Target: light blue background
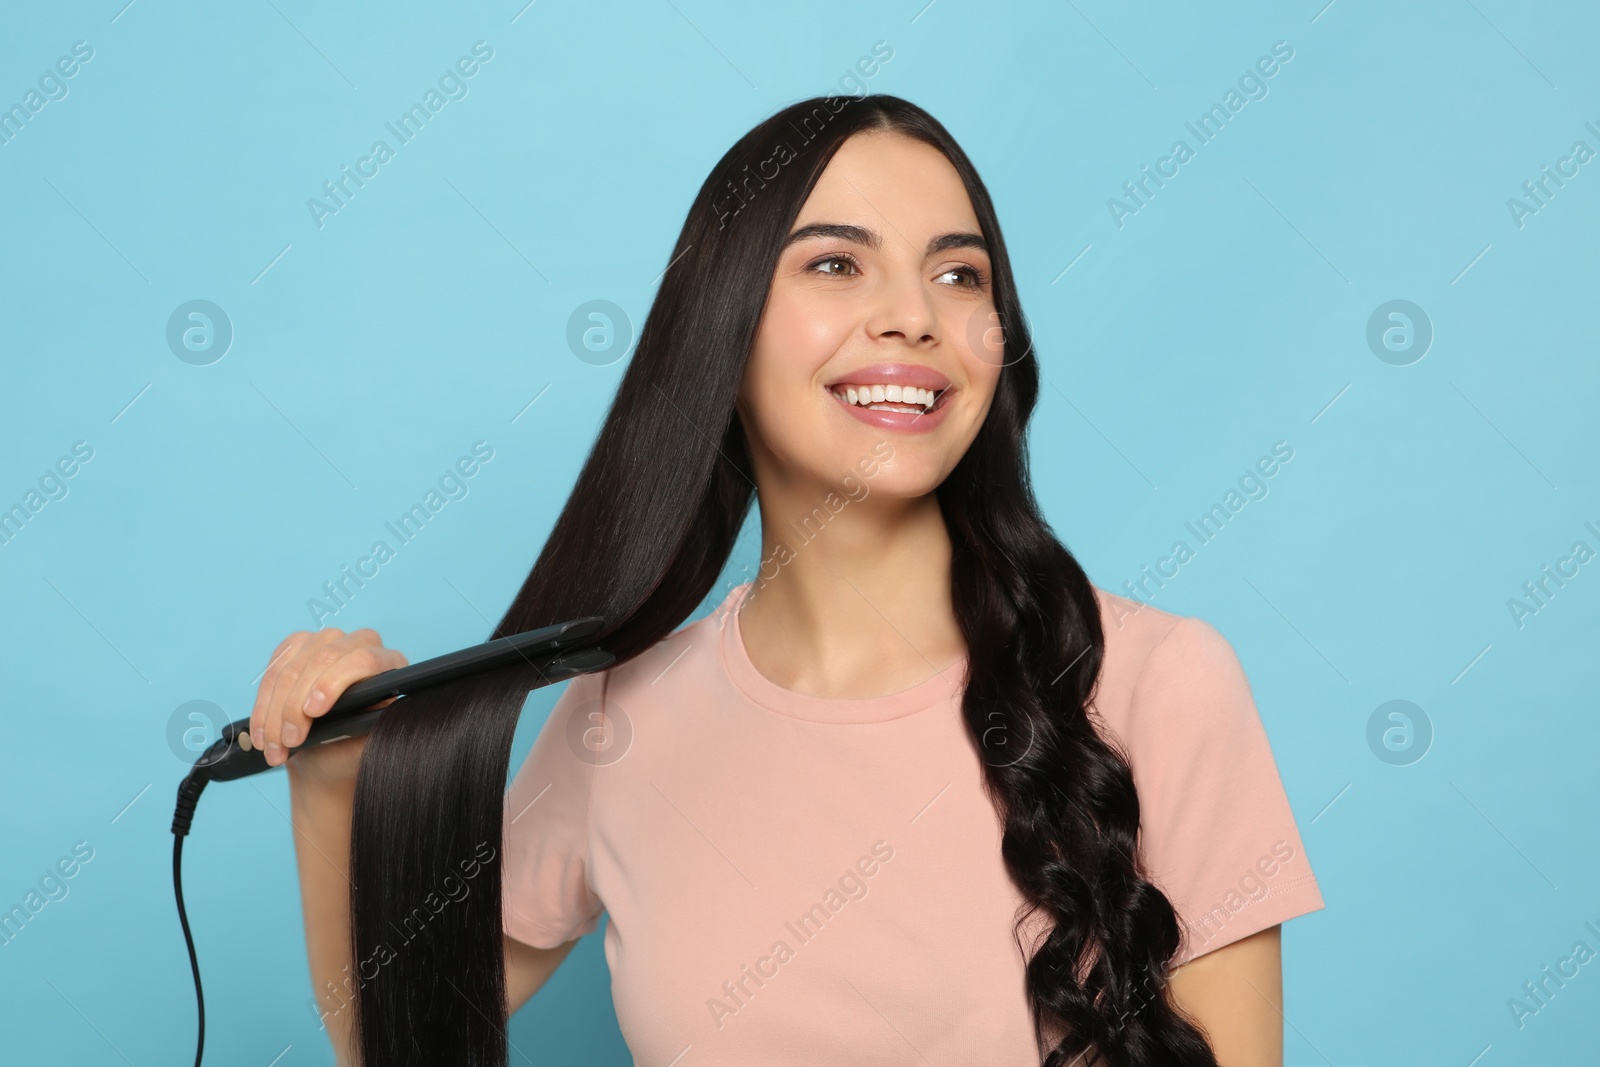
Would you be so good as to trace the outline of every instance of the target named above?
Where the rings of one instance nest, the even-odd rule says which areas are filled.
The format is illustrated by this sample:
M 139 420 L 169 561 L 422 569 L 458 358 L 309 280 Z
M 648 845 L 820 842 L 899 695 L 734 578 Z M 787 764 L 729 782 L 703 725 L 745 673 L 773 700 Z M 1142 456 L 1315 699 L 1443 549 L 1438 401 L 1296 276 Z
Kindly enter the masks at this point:
M 1045 379 L 1031 450 L 1050 521 L 1101 586 L 1120 592 L 1280 439 L 1295 456 L 1153 600 L 1217 625 L 1244 662 L 1328 908 L 1285 925 L 1286 1045 L 1289 1064 L 1547 1064 L 1599 1056 L 1600 963 L 1589 963 L 1519 1029 L 1506 1003 L 1600 926 L 1596 695 L 1600 562 L 1590 562 L 1519 628 L 1506 602 L 1580 540 L 1600 551 L 1594 321 L 1600 162 L 1591 162 L 1519 229 L 1506 202 L 1581 139 L 1600 151 L 1600 15 L 1579 2 L 1112 4 L 654 2 L 376 6 L 257 0 L 235 5 L 115 1 L 13 8 L 0 35 L 0 105 L 10 105 L 80 39 L 95 55 L 0 151 L 1 505 L 10 506 L 80 439 L 95 455 L 0 553 L 6 699 L 0 904 L 9 908 L 80 839 L 96 854 L 0 954 L 4 1060 L 32 1064 L 189 1063 L 194 994 L 171 896 L 169 813 L 182 768 L 164 734 L 176 708 L 197 699 L 243 716 L 273 645 L 314 622 L 305 604 L 480 439 L 495 458 L 330 624 L 374 627 L 415 660 L 483 639 L 528 571 L 626 366 L 580 361 L 564 341 L 573 308 L 607 298 L 641 321 L 695 188 L 731 141 L 781 105 L 830 89 L 879 40 L 895 54 L 866 85 L 920 102 L 950 127 L 989 183 L 1009 242 Z M 207 989 L 210 1064 L 331 1064 L 312 1011 L 283 774 L 208 790 L 188 844 L 186 890 Z M 511 1039 L 533 1063 L 629 1063 L 610 1005 L 600 929 L 512 1023 Z M 480 38 L 495 56 L 321 229 L 305 205 Z M 1295 53 L 1253 100 L 1120 230 L 1105 203 L 1158 158 L 1278 40 Z M 227 356 L 206 367 L 179 361 L 164 341 L 168 315 L 193 298 L 220 304 L 236 332 Z M 1368 316 L 1393 298 L 1421 305 L 1436 334 L 1420 362 L 1391 366 L 1366 345 Z M 1419 704 L 1436 735 L 1421 761 L 1394 767 L 1368 748 L 1367 719 L 1391 698 Z M 557 691 L 532 699 L 512 757 L 519 763 Z M 716 597 L 757 557 L 748 539 Z

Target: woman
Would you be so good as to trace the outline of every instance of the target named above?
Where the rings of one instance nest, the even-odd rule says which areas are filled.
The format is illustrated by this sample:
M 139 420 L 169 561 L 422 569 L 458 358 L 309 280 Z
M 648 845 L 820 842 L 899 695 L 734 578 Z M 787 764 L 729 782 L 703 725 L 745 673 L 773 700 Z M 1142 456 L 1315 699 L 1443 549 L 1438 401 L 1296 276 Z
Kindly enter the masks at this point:
M 638 1064 L 906 1063 L 1267 1065 L 1281 1063 L 1279 923 L 1322 905 L 1245 679 L 1228 643 L 1202 620 L 1176 617 L 1097 590 L 1040 516 L 1029 483 L 1024 437 L 1040 376 L 990 198 L 968 159 L 937 121 L 903 99 L 875 96 L 808 99 L 762 122 L 725 154 L 696 196 L 617 396 L 567 503 L 496 635 L 598 614 L 617 664 L 569 683 L 504 796 L 510 739 L 533 674 L 523 666 L 412 696 L 367 738 L 304 753 L 289 763 L 311 968 L 333 1042 L 350 1063 L 506 1063 L 503 1024 L 607 911 L 606 949 L 622 1031 Z M 293 634 L 276 651 L 252 713 L 252 735 L 276 764 L 351 682 L 407 662 L 369 630 Z M 682 627 L 721 576 L 753 495 L 761 507 L 761 571 L 723 594 L 716 611 Z

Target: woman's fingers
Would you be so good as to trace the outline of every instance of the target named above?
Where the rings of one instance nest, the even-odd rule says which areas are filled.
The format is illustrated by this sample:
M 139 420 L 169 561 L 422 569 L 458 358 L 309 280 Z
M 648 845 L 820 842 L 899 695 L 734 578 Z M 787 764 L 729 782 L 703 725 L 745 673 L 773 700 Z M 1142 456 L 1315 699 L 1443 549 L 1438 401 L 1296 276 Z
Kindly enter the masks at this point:
M 264 712 L 262 746 L 268 766 L 276 766 L 288 757 L 281 735 L 286 707 L 295 699 L 295 692 L 308 683 L 307 672 L 319 673 L 323 664 L 331 663 L 340 654 L 337 646 L 346 636 L 343 630 L 326 628 L 310 634 L 296 648 L 276 679 Z
M 262 750 L 269 765 L 275 766 L 286 761 L 290 750 L 305 742 L 312 719 L 324 714 L 353 683 L 409 663 L 403 653 L 383 647 L 381 637 L 369 627 L 347 633 L 334 627 L 312 632 L 298 631 L 289 635 L 277 646 L 259 685 L 250 718 L 250 743 Z M 393 697 L 376 706 L 392 702 Z
M 249 732 L 252 745 L 258 749 L 264 749 L 266 741 L 266 723 L 271 709 L 272 697 L 279 681 L 289 668 L 300 648 L 315 635 L 304 631 L 297 631 L 290 634 L 275 648 L 260 682 L 251 713 Z
M 295 746 L 303 740 L 309 724 L 304 709 L 313 685 L 322 684 L 322 680 L 337 663 L 353 656 L 359 656 L 379 641 L 375 631 L 365 629 L 342 634 L 308 653 L 303 666 L 292 684 L 286 687 L 279 709 L 279 745 L 286 750 Z M 273 740 L 269 735 L 269 746 Z
M 308 735 L 312 719 L 324 715 L 353 683 L 407 664 L 407 658 L 396 650 L 384 648 L 381 637 L 371 628 L 362 628 L 347 634 L 339 633 L 315 645 L 303 649 L 292 678 L 285 677 L 271 701 L 276 713 L 277 737 L 268 726 L 266 754 L 269 764 L 276 765 L 287 760 L 290 750 L 302 744 Z
M 291 747 L 303 740 L 312 720 L 326 713 L 345 691 L 354 683 L 407 664 L 407 658 L 396 650 L 385 648 L 380 644 L 361 644 L 350 647 L 348 643 L 356 637 L 353 633 L 346 641 L 346 652 L 330 664 L 315 678 L 303 677 L 284 709 L 284 744 Z M 297 728 L 296 733 L 290 734 L 290 727 Z

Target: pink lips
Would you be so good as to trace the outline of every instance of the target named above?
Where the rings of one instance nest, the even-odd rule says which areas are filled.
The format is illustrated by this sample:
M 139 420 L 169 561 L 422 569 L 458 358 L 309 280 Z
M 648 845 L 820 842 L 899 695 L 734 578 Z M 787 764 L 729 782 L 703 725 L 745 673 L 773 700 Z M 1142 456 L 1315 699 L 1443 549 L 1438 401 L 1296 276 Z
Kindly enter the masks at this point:
M 859 421 L 878 428 L 921 433 L 932 431 L 942 422 L 953 392 L 948 378 L 926 366 L 901 363 L 879 363 L 853 370 L 826 383 L 827 390 L 850 415 Z M 925 412 L 904 412 L 868 409 L 838 398 L 836 391 L 851 385 L 861 386 L 872 384 L 894 384 L 928 389 L 940 394 L 931 408 Z
M 903 363 L 879 363 L 853 370 L 826 383 L 830 389 L 845 385 L 897 384 L 918 387 L 938 392 L 950 386 L 948 378 L 926 366 Z

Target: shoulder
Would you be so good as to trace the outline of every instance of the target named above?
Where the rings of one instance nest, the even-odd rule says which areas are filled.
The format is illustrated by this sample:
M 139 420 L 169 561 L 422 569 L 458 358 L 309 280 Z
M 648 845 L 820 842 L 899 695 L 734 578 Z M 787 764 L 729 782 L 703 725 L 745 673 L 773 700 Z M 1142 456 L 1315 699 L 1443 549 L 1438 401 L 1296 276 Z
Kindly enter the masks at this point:
M 718 615 L 710 614 L 687 621 L 648 649 L 623 663 L 573 679 L 572 684 L 590 699 L 599 699 L 602 692 L 608 702 L 632 696 L 637 704 L 644 696 L 659 697 L 692 683 L 690 677 L 708 658 L 716 654 L 720 632 Z
M 1159 747 L 1169 751 L 1178 739 L 1227 738 L 1259 728 L 1258 715 L 1247 677 L 1232 644 L 1210 623 L 1199 617 L 1176 614 L 1095 588 L 1106 646 L 1093 702 L 1101 721 L 1128 743 L 1147 746 L 1159 740 Z
M 1180 921 L 1182 940 L 1174 966 L 1324 905 L 1251 689 L 1233 647 L 1213 625 L 1200 618 L 1171 613 L 1096 589 L 1105 634 L 1105 658 L 1093 705 L 1129 763 L 1139 798 L 1139 852 L 1145 875 L 1167 895 Z
M 1130 688 L 1137 683 L 1159 683 L 1165 679 L 1224 674 L 1238 667 L 1237 656 L 1229 641 L 1211 624 L 1202 618 L 1177 614 L 1094 587 L 1105 641 L 1101 679 L 1112 683 L 1112 688 Z

